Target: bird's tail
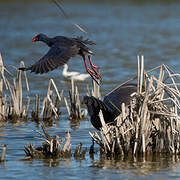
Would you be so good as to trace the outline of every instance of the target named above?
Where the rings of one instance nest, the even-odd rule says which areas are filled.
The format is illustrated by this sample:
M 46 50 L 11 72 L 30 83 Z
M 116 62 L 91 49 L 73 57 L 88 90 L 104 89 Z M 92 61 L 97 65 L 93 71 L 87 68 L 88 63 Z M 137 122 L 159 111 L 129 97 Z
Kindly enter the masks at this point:
M 92 41 L 91 41 L 88 39 L 83 39 L 83 37 L 81 36 L 77 37 L 75 39 L 85 44 L 92 45 L 96 45 L 96 43 Z
M 21 67 L 17 70 L 26 71 L 30 69 L 23 67 Z

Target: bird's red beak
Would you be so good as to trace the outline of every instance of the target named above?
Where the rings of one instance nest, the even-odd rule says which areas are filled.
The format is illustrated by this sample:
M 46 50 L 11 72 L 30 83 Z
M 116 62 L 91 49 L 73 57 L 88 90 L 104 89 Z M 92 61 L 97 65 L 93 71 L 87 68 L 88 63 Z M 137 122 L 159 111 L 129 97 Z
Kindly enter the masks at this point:
M 36 42 L 37 41 L 37 37 L 34 37 L 32 40 L 32 42 Z
M 39 34 L 33 38 L 32 41 L 33 42 L 39 41 L 38 40 L 38 38 Z

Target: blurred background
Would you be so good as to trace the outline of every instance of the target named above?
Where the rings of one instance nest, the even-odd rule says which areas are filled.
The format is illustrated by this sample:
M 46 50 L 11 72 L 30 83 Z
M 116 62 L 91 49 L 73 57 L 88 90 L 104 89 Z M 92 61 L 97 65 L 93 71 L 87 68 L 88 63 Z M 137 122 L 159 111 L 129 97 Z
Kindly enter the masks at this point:
M 155 1 L 144 1 L 140 0 L 124 1 L 60 1 L 63 9 L 69 17 L 69 20 L 66 19 L 57 7 L 52 1 L 16 1 L 0 1 L 0 37 L 1 41 L 0 46 L 0 50 L 6 65 L 10 65 L 18 66 L 21 59 L 24 59 L 26 66 L 31 64 L 38 60 L 43 55 L 47 52 L 48 48 L 45 44 L 40 42 L 36 43 L 31 42 L 32 38 L 39 33 L 44 33 L 51 37 L 62 35 L 70 37 L 83 36 L 92 40 L 98 45 L 91 47 L 96 55 L 92 58 L 95 64 L 100 66 L 103 80 L 102 90 L 104 94 L 133 75 L 137 74 L 137 55 L 145 55 L 145 67 L 147 70 L 163 63 L 168 65 L 176 71 L 180 69 L 179 61 L 180 53 L 180 3 L 177 1 L 165 1 L 161 0 Z M 56 70 L 44 75 L 38 75 L 29 74 L 34 85 L 36 80 L 38 83 L 34 89 L 36 89 L 42 79 L 46 80 L 52 77 L 60 81 L 64 80 L 61 74 L 61 70 Z M 77 57 L 69 61 L 70 70 L 83 72 L 84 66 L 81 57 Z M 89 34 L 84 34 L 71 23 L 76 23 L 83 27 Z M 81 88 L 86 87 L 86 84 L 81 84 Z M 47 81 L 42 81 L 45 86 Z
M 4 63 L 7 66 L 11 65 L 19 67 L 19 62 L 23 59 L 26 66 L 31 64 L 38 60 L 48 51 L 48 47 L 42 42 L 32 43 L 32 38 L 39 33 L 43 33 L 51 37 L 61 35 L 70 37 L 83 36 L 97 43 L 92 48 L 95 54 L 92 58 L 94 64 L 101 67 L 100 71 L 103 79 L 101 89 L 102 95 L 104 95 L 118 85 L 137 74 L 137 55 L 144 55 L 145 59 L 145 69 L 147 70 L 162 64 L 166 64 L 176 72 L 180 73 L 180 1 L 178 0 L 118 0 L 93 0 L 89 1 L 84 0 L 60 1 L 63 8 L 70 19 L 65 18 L 54 3 L 50 1 L 31 0 L 0 0 L 0 51 L 3 57 Z M 143 161 L 138 163 L 134 162 L 117 164 L 112 161 L 99 161 L 87 159 L 82 162 L 69 161 L 69 162 L 64 161 L 59 163 L 57 168 L 47 168 L 53 164 L 48 162 L 36 161 L 27 163 L 18 161 L 17 159 L 24 157 L 23 148 L 30 141 L 34 141 L 33 137 L 37 135 L 33 130 L 39 127 L 32 122 L 25 122 L 15 127 L 10 125 L 1 129 L 1 143 L 8 143 L 8 154 L 7 159 L 11 160 L 6 163 L 7 168 L 0 176 L 2 179 L 10 177 L 25 178 L 30 177 L 35 173 L 41 179 L 46 179 L 47 175 L 55 179 L 54 174 L 69 178 L 78 174 L 80 179 L 84 176 L 90 179 L 93 177 L 100 178 L 112 178 L 139 179 L 142 174 L 147 179 L 158 177 L 158 179 L 170 179 L 173 177 L 180 177 L 179 164 L 172 165 L 175 161 L 165 159 L 154 162 L 143 163 Z M 91 145 L 91 139 L 88 132 L 94 130 L 89 121 L 82 121 L 76 124 L 69 121 L 66 109 L 63 104 L 61 118 L 59 122 L 54 123 L 53 126 L 48 128 L 49 133 L 61 136 L 65 131 L 70 130 L 72 135 L 72 148 L 80 141 L 88 147 Z M 62 67 L 47 74 L 39 75 L 35 75 L 28 72 L 28 76 L 30 83 L 30 95 L 33 96 L 37 93 L 42 96 L 46 93 L 49 79 L 53 77 L 60 91 L 64 88 L 64 96 L 67 96 L 70 86 L 70 82 L 65 80 L 62 76 Z M 69 61 L 70 70 L 74 71 L 85 72 L 84 65 L 81 57 L 78 56 Z M 81 96 L 87 93 L 87 85 L 92 83 L 90 79 L 85 82 L 77 82 Z M 83 27 L 89 34 L 84 34 L 71 23 L 76 23 Z M 7 68 L 13 72 L 11 67 Z M 109 171 L 104 169 L 110 169 Z

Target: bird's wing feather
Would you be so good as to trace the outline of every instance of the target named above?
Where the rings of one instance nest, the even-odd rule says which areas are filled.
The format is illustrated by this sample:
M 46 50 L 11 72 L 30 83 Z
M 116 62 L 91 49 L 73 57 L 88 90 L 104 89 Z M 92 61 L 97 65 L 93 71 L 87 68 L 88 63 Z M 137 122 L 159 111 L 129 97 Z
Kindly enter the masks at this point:
M 131 94 L 137 91 L 137 85 L 135 84 L 126 84 L 117 88 L 113 91 L 112 92 L 105 96 L 103 101 L 111 110 L 112 111 L 118 115 L 119 113 L 119 109 L 121 112 L 121 104 L 124 103 L 126 104 L 124 105 L 128 105 L 129 104 L 131 99 L 132 99 Z
M 48 73 L 46 72 L 51 71 L 64 64 L 72 57 L 76 56 L 78 54 L 79 50 L 79 48 L 75 45 L 74 45 L 70 47 L 64 47 L 55 45 L 51 47 L 51 48 L 47 53 L 47 54 L 43 56 L 40 60 L 29 67 L 25 70 L 31 70 L 31 72 L 35 72 L 36 74 L 41 73 L 39 74 Z

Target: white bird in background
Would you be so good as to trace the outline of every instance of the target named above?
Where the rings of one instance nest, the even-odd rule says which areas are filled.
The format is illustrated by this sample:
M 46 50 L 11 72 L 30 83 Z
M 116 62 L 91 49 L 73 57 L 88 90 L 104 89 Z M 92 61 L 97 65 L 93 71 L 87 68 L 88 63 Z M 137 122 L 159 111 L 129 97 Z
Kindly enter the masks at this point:
M 64 78 L 71 79 L 78 81 L 83 81 L 88 78 L 90 77 L 90 75 L 86 73 L 82 73 L 82 74 L 78 72 L 72 72 L 68 71 L 68 66 L 69 65 L 65 64 L 63 66 L 62 76 L 63 74 Z

